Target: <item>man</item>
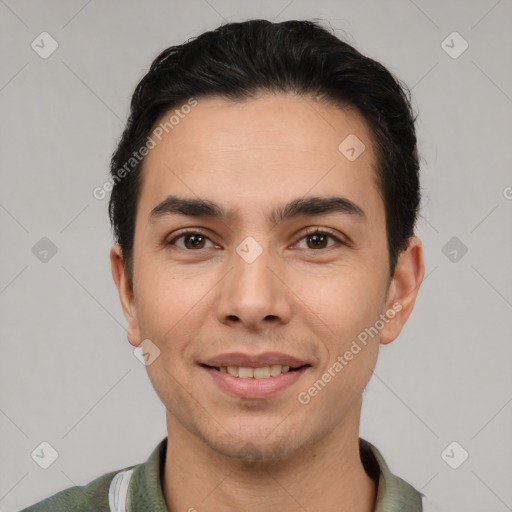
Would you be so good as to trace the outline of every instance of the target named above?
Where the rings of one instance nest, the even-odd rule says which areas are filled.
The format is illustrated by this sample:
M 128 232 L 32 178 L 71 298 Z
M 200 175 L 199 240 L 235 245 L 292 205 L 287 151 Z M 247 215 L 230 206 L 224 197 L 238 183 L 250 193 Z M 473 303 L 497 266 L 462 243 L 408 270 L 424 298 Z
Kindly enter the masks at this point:
M 424 273 L 422 244 L 413 232 L 419 204 L 419 169 L 413 115 L 404 86 L 384 68 L 312 21 L 230 23 L 159 54 L 133 93 L 130 118 L 112 160 L 110 214 L 116 241 L 110 253 L 113 276 L 127 323 L 128 341 L 142 351 L 150 380 L 166 408 L 168 436 L 155 449 L 146 463 L 103 475 L 86 486 L 67 489 L 25 511 L 261 511 L 414 512 L 424 510 L 421 492 L 391 473 L 378 449 L 358 436 L 363 392 L 376 364 L 379 347 L 396 339 L 411 313 Z

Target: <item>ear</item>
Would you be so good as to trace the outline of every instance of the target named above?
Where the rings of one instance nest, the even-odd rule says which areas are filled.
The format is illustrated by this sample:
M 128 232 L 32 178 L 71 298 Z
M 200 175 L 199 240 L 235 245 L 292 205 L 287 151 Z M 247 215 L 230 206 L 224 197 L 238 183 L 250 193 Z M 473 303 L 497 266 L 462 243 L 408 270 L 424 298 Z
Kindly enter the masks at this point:
M 124 315 L 128 325 L 127 332 L 128 341 L 134 346 L 138 346 L 142 342 L 136 313 L 136 309 L 134 299 L 133 290 L 129 280 L 127 274 L 121 248 L 119 244 L 115 244 L 110 251 L 110 256 L 112 275 L 117 288 Z
M 386 300 L 384 313 L 389 320 L 386 323 L 380 334 L 380 343 L 387 344 L 391 342 L 397 338 L 410 315 L 413 309 L 420 286 L 424 276 L 424 265 L 423 252 L 421 240 L 415 236 L 409 238 L 408 248 L 399 255 L 395 272 L 388 289 Z

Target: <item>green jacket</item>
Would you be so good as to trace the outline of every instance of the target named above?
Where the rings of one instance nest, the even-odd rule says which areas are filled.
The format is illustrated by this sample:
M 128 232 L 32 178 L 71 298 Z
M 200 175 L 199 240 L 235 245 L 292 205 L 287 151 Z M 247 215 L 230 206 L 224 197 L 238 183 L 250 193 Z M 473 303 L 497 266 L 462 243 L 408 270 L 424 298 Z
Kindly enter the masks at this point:
M 158 445 L 145 463 L 108 473 L 96 479 L 87 485 L 73 487 L 62 491 L 20 512 L 167 512 L 162 489 L 161 477 L 165 461 L 167 438 L 164 438 Z M 370 443 L 361 438 L 359 439 L 361 459 L 367 473 L 378 482 L 377 501 L 376 512 L 428 512 L 422 505 L 422 494 L 405 481 L 391 473 L 378 449 Z

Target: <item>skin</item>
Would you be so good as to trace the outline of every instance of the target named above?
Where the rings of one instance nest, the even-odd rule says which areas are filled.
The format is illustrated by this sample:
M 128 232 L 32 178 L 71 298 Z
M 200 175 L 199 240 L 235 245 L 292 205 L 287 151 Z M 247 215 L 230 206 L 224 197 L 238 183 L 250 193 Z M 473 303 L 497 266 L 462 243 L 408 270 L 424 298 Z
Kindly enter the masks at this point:
M 413 308 L 424 273 L 422 243 L 413 236 L 406 251 L 401 253 L 393 279 L 389 278 L 384 205 L 375 182 L 375 161 L 371 133 L 360 114 L 321 103 L 310 97 L 279 94 L 238 102 L 214 97 L 198 98 L 198 105 L 153 148 L 145 159 L 136 220 L 133 259 L 133 289 L 118 244 L 111 249 L 112 271 L 128 326 L 127 337 L 132 346 L 150 338 L 161 353 L 146 370 L 167 411 L 168 446 L 163 481 L 164 497 L 170 512 L 192 509 L 233 511 L 310 510 L 369 512 L 375 509 L 376 484 L 366 473 L 359 456 L 358 437 L 363 391 L 375 367 L 380 344 L 388 344 L 398 336 Z M 310 362 L 311 368 L 293 385 L 264 400 L 238 399 L 219 388 L 198 362 L 212 356 L 233 351 L 257 354 L 267 351 L 282 351 Z M 349 199 L 365 210 L 366 220 L 340 213 L 300 217 L 270 225 L 266 216 L 274 207 L 305 195 L 330 196 L 335 193 Z M 353 340 L 397 302 L 402 310 L 305 406 L 296 397 L 320 378 L 349 348 Z M 150 211 L 170 194 L 216 201 L 235 213 L 228 224 L 216 219 L 167 215 L 150 222 Z M 355 161 L 349 161 L 337 147 L 350 134 L 356 134 L 367 148 Z M 263 253 L 249 265 L 235 250 L 250 235 L 262 246 Z M 199 243 L 182 237 L 174 245 L 166 245 L 182 228 L 198 228 L 208 237 Z M 325 229 L 349 245 L 343 245 L 328 237 L 320 239 L 320 249 L 303 231 L 310 226 Z

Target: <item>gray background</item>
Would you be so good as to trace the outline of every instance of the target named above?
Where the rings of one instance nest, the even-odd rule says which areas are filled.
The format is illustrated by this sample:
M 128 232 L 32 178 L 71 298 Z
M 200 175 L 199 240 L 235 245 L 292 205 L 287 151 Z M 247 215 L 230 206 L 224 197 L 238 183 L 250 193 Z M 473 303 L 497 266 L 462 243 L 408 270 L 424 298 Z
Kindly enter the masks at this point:
M 156 55 L 165 48 L 226 22 L 258 17 L 277 20 L 322 18 L 357 48 L 386 65 L 412 88 L 415 108 L 419 111 L 418 133 L 422 164 L 423 199 L 418 231 L 425 247 L 426 273 L 414 311 L 398 340 L 381 350 L 378 366 L 365 394 L 361 435 L 377 445 L 394 471 L 450 511 L 497 512 L 512 510 L 512 268 L 512 131 L 510 122 L 512 110 L 512 4 L 511 0 L 453 1 L 309 1 L 295 0 L 240 2 L 229 0 L 148 1 L 0 1 L 1 66 L 0 70 L 1 182 L 0 307 L 1 314 L 0 511 L 15 511 L 71 485 L 84 484 L 106 472 L 144 461 L 155 446 L 166 435 L 164 409 L 126 339 L 124 321 L 110 272 L 108 253 L 111 243 L 106 200 L 95 200 L 91 191 L 106 180 L 110 157 L 127 116 L 130 95 Z M 44 471 L 30 455 L 45 440 L 59 453 L 56 461 Z M 43 60 L 30 45 L 45 30 L 60 44 L 51 56 Z M 465 52 L 453 59 L 441 44 L 455 30 L 470 44 Z M 43 236 L 49 238 L 58 250 L 45 256 Z M 464 42 L 456 37 L 445 42 L 454 54 Z M 461 462 L 464 449 L 470 456 L 457 470 L 450 467 Z M 455 440 L 455 450 L 441 453 Z

